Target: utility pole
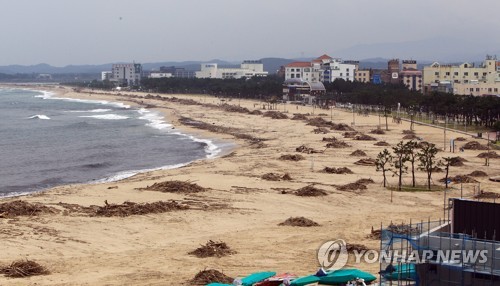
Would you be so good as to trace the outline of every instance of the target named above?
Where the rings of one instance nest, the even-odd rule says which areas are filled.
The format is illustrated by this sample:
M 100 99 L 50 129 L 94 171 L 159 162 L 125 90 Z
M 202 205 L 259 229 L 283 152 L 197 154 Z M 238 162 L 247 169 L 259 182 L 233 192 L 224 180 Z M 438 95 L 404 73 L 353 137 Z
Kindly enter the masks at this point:
M 444 143 L 443 150 L 446 151 L 446 137 L 447 121 L 447 114 L 445 117 L 444 135 Z

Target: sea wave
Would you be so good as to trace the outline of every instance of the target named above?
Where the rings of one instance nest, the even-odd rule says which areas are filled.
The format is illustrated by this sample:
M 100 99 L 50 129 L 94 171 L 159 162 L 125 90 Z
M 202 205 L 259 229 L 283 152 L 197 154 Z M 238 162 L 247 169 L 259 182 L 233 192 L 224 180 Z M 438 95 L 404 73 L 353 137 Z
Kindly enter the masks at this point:
M 120 172 L 105 178 L 98 180 L 93 181 L 87 183 L 103 183 L 119 181 L 133 176 L 137 174 L 160 170 L 165 170 L 179 168 L 187 165 L 191 163 L 192 162 L 188 162 L 186 163 L 176 164 L 164 166 L 156 168 L 147 169 L 139 170 L 132 170 Z
M 159 130 L 165 130 L 172 134 L 174 134 L 186 137 L 192 141 L 202 143 L 205 147 L 205 151 L 207 154 L 206 158 L 213 158 L 222 152 L 221 148 L 211 140 L 207 139 L 202 139 L 194 137 L 194 136 L 177 131 L 174 129 L 172 129 L 172 125 L 164 121 L 163 116 L 158 112 L 154 112 L 143 108 L 137 111 L 142 115 L 139 119 L 150 121 L 146 125 Z
M 115 114 L 99 114 L 101 115 L 96 115 L 80 116 L 78 117 L 85 118 L 92 118 L 106 120 L 119 120 L 128 119 L 129 117 L 121 115 Z
M 77 113 L 99 113 L 108 112 L 112 110 L 110 109 L 93 109 L 91 110 L 76 110 L 68 111 L 66 112 Z
M 50 120 L 50 117 L 49 117 L 45 115 L 34 115 L 30 117 L 27 118 L 30 119 L 37 119 L 46 120 Z
M 49 91 L 37 90 L 35 91 L 42 93 L 42 95 L 36 95 L 33 97 L 46 99 L 61 100 L 74 102 L 87 103 L 91 103 L 98 104 L 115 106 L 115 107 L 127 109 L 131 108 L 131 106 L 120 102 L 115 102 L 104 100 L 81 99 L 73 98 L 58 97 L 54 97 L 55 93 Z

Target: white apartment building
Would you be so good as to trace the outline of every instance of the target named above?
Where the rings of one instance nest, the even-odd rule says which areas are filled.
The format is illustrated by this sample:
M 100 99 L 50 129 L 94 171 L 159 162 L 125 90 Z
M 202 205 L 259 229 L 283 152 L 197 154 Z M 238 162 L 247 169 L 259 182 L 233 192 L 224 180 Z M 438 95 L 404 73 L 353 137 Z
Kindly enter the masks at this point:
M 263 64 L 259 61 L 244 61 L 240 66 L 240 68 L 219 68 L 216 63 L 209 63 L 201 64 L 201 70 L 196 72 L 196 78 L 210 78 L 227 79 L 232 78 L 236 79 L 245 78 L 250 78 L 256 76 L 261 76 L 265 77 L 269 73 L 263 70 Z
M 354 81 L 357 68 L 357 65 L 352 63 L 345 63 L 340 59 L 335 59 L 327 55 L 323 55 L 310 62 L 295 62 L 288 64 L 285 68 L 285 80 L 297 78 L 310 82 L 315 82 L 319 81 L 324 82 L 332 82 L 336 79 L 343 79 L 347 81 Z
M 102 81 L 106 80 L 110 80 L 112 76 L 112 72 L 110 71 L 102 71 L 101 74 L 101 79 Z
M 117 83 L 119 85 L 126 85 L 128 86 L 139 85 L 142 77 L 142 64 L 130 63 L 128 64 L 112 64 L 112 76 L 110 80 Z

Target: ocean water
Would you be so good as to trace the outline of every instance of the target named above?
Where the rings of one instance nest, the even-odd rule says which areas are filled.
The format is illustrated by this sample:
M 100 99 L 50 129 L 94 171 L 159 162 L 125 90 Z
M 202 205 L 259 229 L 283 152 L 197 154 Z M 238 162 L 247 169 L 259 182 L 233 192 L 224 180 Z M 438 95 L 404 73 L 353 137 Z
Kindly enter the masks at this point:
M 59 185 L 77 183 L 87 183 L 119 180 L 147 170 L 162 169 L 179 167 L 195 160 L 214 157 L 230 144 L 201 139 L 181 133 L 166 122 L 157 111 L 133 108 L 123 104 L 104 101 L 97 101 L 57 98 L 47 92 L 17 89 L 0 89 L 0 196 L 14 196 L 38 191 Z

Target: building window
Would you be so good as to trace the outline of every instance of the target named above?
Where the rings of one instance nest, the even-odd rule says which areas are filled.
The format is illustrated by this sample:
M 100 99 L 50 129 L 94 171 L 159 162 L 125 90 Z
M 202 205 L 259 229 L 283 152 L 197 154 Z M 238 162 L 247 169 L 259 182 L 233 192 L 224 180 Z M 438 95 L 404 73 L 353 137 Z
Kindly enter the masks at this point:
M 291 74 L 291 78 L 295 78 L 295 75 L 293 74 Z
M 300 78 L 300 74 L 296 74 L 296 78 Z
M 449 76 L 450 74 L 450 72 L 446 72 L 446 75 Z
M 478 77 L 476 76 L 478 76 L 478 72 L 474 72 L 474 76 Z
M 468 80 L 464 80 L 464 83 L 468 83 L 469 81 Z
M 492 88 L 488 88 L 488 92 L 492 92 Z
M 454 72 L 454 75 L 457 76 L 460 74 L 458 72 Z
M 494 92 L 498 92 L 498 88 L 494 88 Z
M 483 72 L 483 76 L 486 76 L 488 74 L 485 72 Z
M 464 72 L 464 76 L 468 76 L 468 72 Z
M 346 73 L 346 76 L 349 77 L 349 73 Z
M 480 88 L 476 88 L 476 92 L 479 92 L 480 90 Z
M 439 72 L 435 72 L 435 76 L 439 76 Z
M 347 68 L 346 71 L 349 72 L 349 68 Z
M 292 72 L 296 71 L 292 68 L 291 71 Z

